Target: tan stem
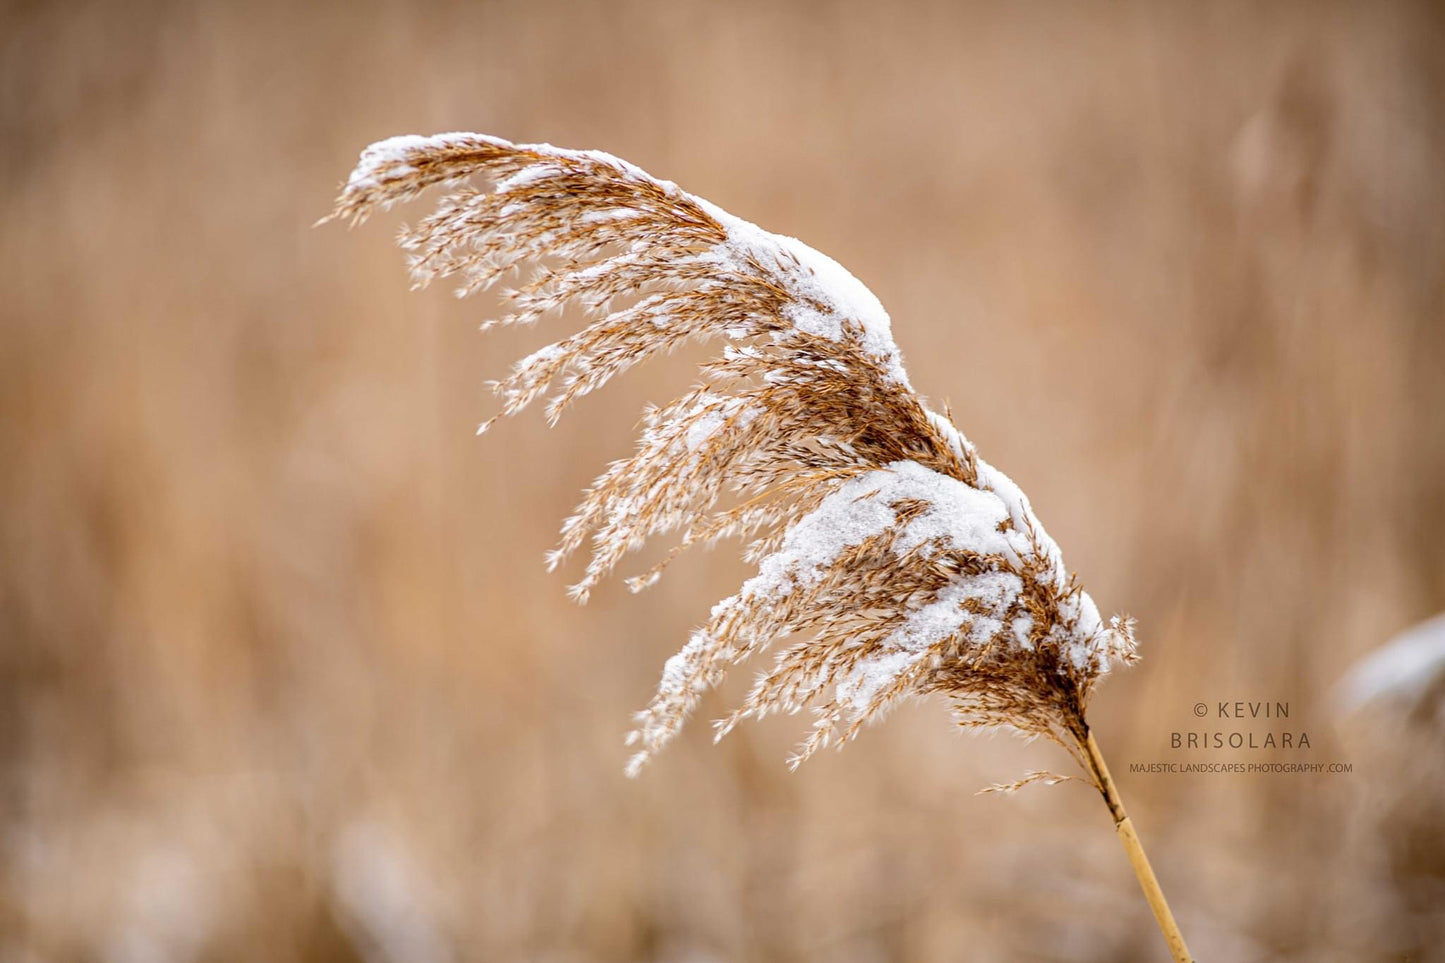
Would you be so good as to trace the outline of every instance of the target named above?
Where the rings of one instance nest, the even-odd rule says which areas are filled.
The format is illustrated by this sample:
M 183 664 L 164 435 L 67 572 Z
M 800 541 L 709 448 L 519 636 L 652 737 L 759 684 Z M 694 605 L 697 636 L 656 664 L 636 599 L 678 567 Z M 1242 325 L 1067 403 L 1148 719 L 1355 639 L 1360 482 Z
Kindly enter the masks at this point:
M 1159 884 L 1101 753 L 1091 732 L 1087 731 L 1083 745 L 1097 785 L 1111 813 L 1119 836 L 1148 902 L 1176 963 L 1192 963 L 1192 958 Z

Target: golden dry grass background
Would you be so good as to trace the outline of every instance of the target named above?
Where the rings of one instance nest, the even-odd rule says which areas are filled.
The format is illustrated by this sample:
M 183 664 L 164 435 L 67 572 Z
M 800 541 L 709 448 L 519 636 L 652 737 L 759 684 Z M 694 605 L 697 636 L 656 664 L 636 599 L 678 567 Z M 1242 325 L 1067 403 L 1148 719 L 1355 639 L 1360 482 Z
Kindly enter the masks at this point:
M 560 520 L 604 461 L 628 453 L 638 411 L 689 383 L 689 357 L 654 364 L 590 399 L 550 432 L 532 415 L 472 438 L 491 403 L 482 384 L 547 333 L 474 331 L 494 304 L 409 292 L 390 217 L 355 232 L 311 228 L 365 143 L 396 133 L 465 129 L 611 151 L 771 229 L 801 237 L 856 272 L 888 306 L 915 385 L 952 405 L 960 427 L 1022 485 L 1102 607 L 1138 616 L 1144 662 L 1099 691 L 1093 720 L 1195 954 L 1209 960 L 1430 960 L 1445 937 L 1445 796 L 1437 740 L 1381 730 L 1337 710 L 1329 689 L 1355 659 L 1445 605 L 1445 17 L 1426 4 L 447 4 L 10 4 L 0 14 L 0 322 L 0 953 L 17 960 L 1152 960 L 1164 950 L 1098 799 L 1078 784 L 979 798 L 977 788 L 1066 761 L 1056 749 L 952 733 L 943 705 L 919 704 L 790 775 L 782 764 L 799 719 L 745 727 L 714 749 L 702 718 L 636 782 L 622 778 L 629 713 L 647 702 L 663 660 L 745 572 L 727 549 L 682 560 L 657 589 L 636 599 L 614 584 L 578 610 L 540 563 Z M 1289 701 L 1288 729 L 1310 732 L 1309 754 L 1169 753 L 1169 732 L 1202 728 L 1190 707 L 1225 700 Z M 1352 760 L 1350 776 L 1129 775 L 1130 761 Z M 703 709 L 720 716 L 747 684 L 740 676 Z

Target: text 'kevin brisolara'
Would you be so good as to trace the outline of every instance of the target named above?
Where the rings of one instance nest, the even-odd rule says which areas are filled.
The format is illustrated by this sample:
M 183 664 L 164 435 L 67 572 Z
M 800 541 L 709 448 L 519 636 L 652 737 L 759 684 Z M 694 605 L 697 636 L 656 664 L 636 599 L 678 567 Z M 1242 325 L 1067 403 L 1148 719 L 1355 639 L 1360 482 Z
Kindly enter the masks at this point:
M 1179 732 L 1170 732 L 1170 749 L 1308 749 L 1312 747 L 1307 732 L 1268 732 L 1262 733 L 1233 731 L 1227 732 L 1215 731 Z

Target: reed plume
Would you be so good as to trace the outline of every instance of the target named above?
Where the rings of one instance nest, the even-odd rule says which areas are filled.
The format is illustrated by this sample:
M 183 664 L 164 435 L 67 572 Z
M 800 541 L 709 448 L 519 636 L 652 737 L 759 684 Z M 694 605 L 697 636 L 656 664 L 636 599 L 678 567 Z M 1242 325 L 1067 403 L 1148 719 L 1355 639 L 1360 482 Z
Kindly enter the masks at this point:
M 655 582 L 670 559 L 691 545 L 738 537 L 758 573 L 713 608 L 708 620 L 666 664 L 655 697 L 637 719 L 627 771 L 633 776 L 659 751 L 726 669 L 778 643 L 783 646 L 737 709 L 714 725 L 719 739 L 742 719 L 812 707 L 814 724 L 789 761 L 795 766 L 828 744 L 843 744 L 902 699 L 936 693 L 948 700 L 961 726 L 1006 728 L 1050 739 L 1072 755 L 1104 798 L 1176 960 L 1189 957 L 1085 720 L 1092 691 L 1113 666 L 1136 660 L 1132 621 L 1119 616 L 1103 621 L 1016 484 L 981 458 L 947 416 L 930 409 L 910 384 L 883 305 L 838 263 L 793 238 L 771 234 L 606 153 L 512 143 L 476 133 L 396 137 L 367 147 L 329 216 L 354 223 L 437 184 L 450 187 L 435 211 L 400 236 L 416 283 L 456 276 L 459 297 L 486 289 L 529 263 L 534 275 L 504 295 L 513 313 L 483 326 L 532 323 L 572 305 L 586 312 L 587 325 L 521 360 L 495 387 L 502 410 L 479 430 L 542 399 L 552 424 L 572 402 L 640 362 L 692 340 L 721 339 L 722 352 L 700 367 L 701 382 L 680 398 L 647 411 L 635 455 L 610 464 L 587 491 L 547 563 L 554 568 L 591 538 L 591 560 L 570 593 L 579 602 L 631 552 L 652 536 L 679 533 L 664 562 L 626 582 L 636 592 Z M 463 183 L 477 174 L 491 181 L 488 189 Z

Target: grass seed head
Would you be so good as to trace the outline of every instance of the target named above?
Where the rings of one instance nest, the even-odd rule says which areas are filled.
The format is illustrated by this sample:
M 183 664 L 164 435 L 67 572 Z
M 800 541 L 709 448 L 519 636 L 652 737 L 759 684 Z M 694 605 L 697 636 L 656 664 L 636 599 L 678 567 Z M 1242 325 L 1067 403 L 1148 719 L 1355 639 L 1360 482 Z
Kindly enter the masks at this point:
M 366 148 L 330 216 L 354 223 L 437 184 L 447 188 L 435 211 L 401 236 L 417 284 L 455 277 L 460 297 L 486 289 L 531 264 L 536 273 L 504 296 L 513 313 L 487 325 L 529 324 L 572 305 L 588 318 L 582 329 L 529 355 L 493 386 L 505 417 L 540 401 L 552 422 L 575 400 L 650 357 L 695 340 L 721 341 L 722 351 L 700 368 L 700 383 L 680 398 L 647 412 L 635 454 L 608 467 L 584 494 L 547 563 L 554 568 L 590 540 L 590 561 L 571 593 L 579 602 L 631 552 L 653 537 L 677 533 L 676 547 L 658 567 L 627 581 L 635 591 L 653 584 L 672 557 L 691 545 L 738 537 L 758 572 L 721 603 L 666 664 L 654 699 L 637 717 L 629 773 L 636 773 L 680 728 L 702 695 L 732 667 L 777 643 L 781 648 L 740 705 L 716 726 L 719 739 L 742 719 L 813 707 L 814 725 L 790 761 L 795 765 L 826 745 L 842 744 L 904 697 L 936 693 L 947 698 L 963 726 L 1008 728 L 1053 739 L 1078 756 L 1090 692 L 1112 665 L 1135 659 L 1132 622 L 1117 617 L 1104 623 L 1017 486 L 982 459 L 948 418 L 928 408 L 909 382 L 886 312 L 873 294 L 836 262 L 794 239 L 770 234 L 609 154 L 512 143 L 480 134 L 395 137 Z

